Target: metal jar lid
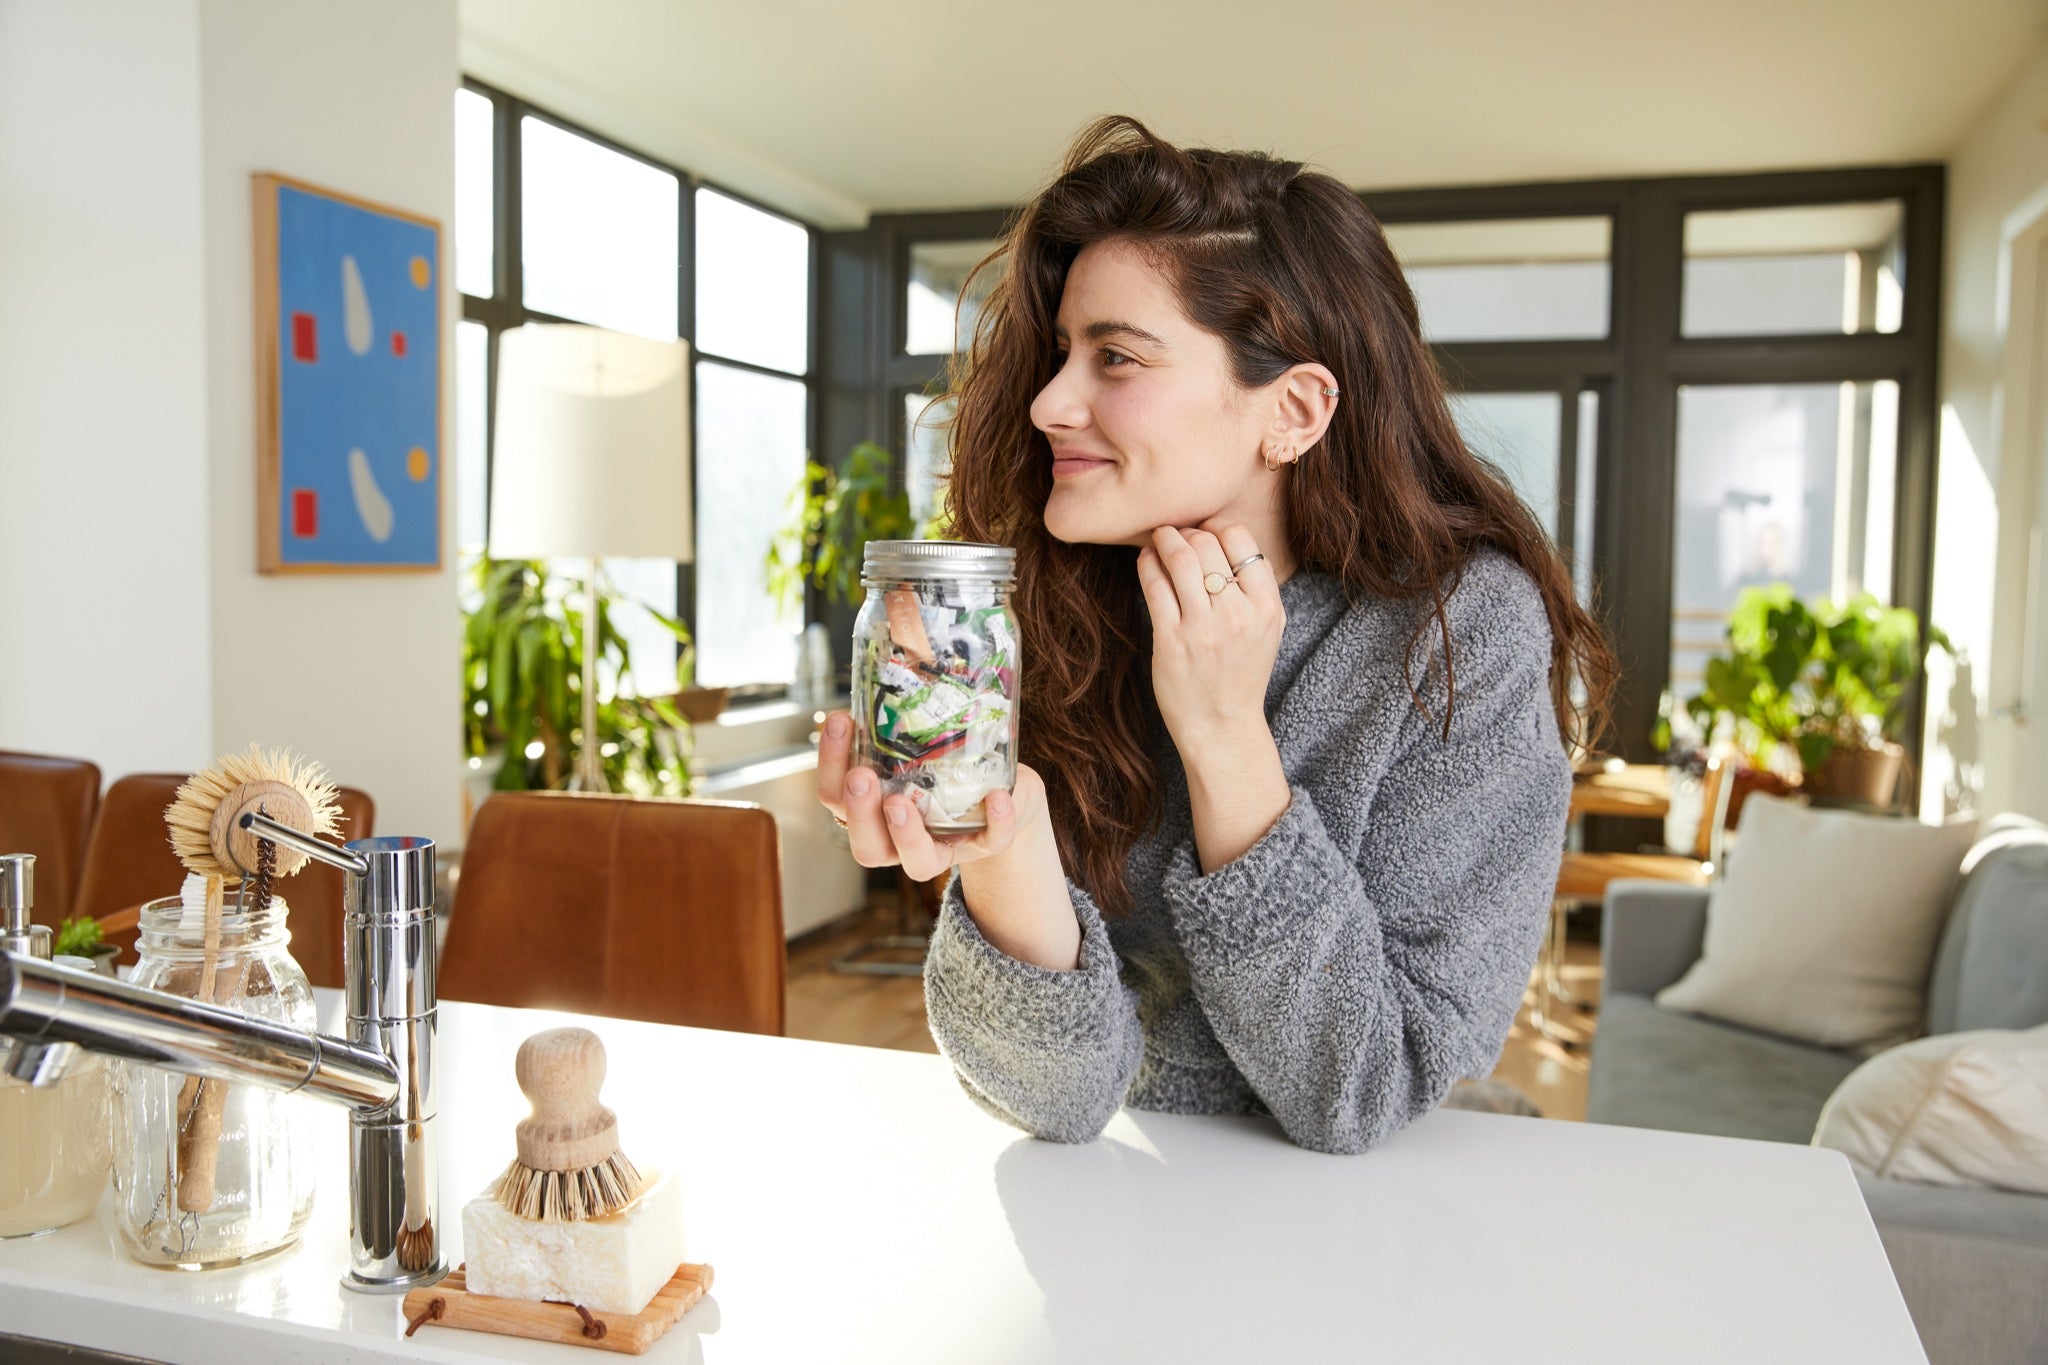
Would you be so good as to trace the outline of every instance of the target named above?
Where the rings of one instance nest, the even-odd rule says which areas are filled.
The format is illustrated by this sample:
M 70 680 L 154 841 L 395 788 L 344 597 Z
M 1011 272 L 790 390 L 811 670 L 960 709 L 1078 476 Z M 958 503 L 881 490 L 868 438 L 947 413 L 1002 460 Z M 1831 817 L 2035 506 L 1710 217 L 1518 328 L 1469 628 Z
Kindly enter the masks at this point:
M 1008 546 L 939 540 L 867 541 L 862 578 L 867 582 L 914 580 L 983 581 L 1014 583 L 1016 551 Z

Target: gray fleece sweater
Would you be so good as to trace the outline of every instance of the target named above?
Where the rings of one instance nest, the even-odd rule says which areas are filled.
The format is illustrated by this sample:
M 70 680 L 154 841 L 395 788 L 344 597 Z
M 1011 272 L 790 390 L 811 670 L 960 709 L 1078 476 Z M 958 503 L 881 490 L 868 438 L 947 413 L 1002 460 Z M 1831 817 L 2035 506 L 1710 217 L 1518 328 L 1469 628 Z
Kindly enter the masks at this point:
M 1184 769 L 1170 736 L 1154 737 L 1163 776 L 1163 823 L 1128 855 L 1134 912 L 1106 922 L 1086 891 L 1068 883 L 1083 939 L 1077 971 L 1053 972 L 1007 957 L 981 936 L 955 877 L 933 937 L 925 973 L 929 1026 L 969 1094 L 993 1113 L 1042 1138 L 1078 1143 L 1098 1136 L 1120 1105 L 1183 1113 L 1272 1114 L 1296 1144 L 1332 1153 L 1365 1151 L 1440 1101 L 1461 1077 L 1486 1075 L 1498 1059 L 1546 926 L 1567 821 L 1571 775 L 1549 700 L 1549 625 L 1535 583 L 1505 555 L 1481 551 L 1448 601 L 1457 698 L 1446 743 L 1440 630 L 1432 623 L 1413 664 L 1434 718 L 1418 713 L 1402 674 L 1408 639 L 1429 605 L 1413 601 L 1346 601 L 1341 583 L 1322 573 L 1298 573 L 1279 589 L 1288 619 L 1264 706 L 1293 793 L 1290 807 L 1244 856 L 1206 876 L 1200 873 Z

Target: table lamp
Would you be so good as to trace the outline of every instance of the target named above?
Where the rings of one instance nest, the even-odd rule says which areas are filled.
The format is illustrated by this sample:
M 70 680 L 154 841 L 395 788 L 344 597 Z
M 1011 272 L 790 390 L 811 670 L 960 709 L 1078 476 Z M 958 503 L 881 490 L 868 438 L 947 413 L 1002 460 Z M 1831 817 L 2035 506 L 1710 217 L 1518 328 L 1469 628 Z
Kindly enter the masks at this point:
M 687 385 L 688 347 L 578 324 L 530 324 L 502 333 L 499 342 L 488 552 L 495 558 L 589 557 L 582 675 L 582 741 L 579 746 L 576 787 L 590 791 L 606 790 L 596 724 L 596 672 L 599 564 L 604 556 L 693 559 L 693 527 Z

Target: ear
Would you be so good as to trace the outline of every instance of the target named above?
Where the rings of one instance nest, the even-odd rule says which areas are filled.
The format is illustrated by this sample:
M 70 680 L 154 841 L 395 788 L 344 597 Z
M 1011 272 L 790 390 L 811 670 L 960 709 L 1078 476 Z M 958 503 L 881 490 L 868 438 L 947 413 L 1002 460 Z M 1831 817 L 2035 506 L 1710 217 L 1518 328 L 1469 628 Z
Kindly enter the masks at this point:
M 1309 362 L 1294 366 L 1267 386 L 1271 412 L 1264 440 L 1272 447 L 1294 453 L 1281 459 L 1287 462 L 1312 448 L 1323 437 L 1341 399 L 1335 375 L 1321 363 Z

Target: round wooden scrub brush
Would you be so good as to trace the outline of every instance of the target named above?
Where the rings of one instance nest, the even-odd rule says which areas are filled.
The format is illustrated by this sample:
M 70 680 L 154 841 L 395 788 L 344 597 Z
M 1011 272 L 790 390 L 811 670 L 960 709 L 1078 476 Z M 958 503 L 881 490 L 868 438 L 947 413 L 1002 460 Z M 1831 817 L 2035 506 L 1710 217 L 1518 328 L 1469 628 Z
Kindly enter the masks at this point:
M 196 773 L 181 786 L 165 814 L 173 850 L 190 872 L 233 880 L 259 872 L 259 842 L 257 835 L 238 826 L 241 814 L 260 810 L 270 818 L 312 836 L 335 836 L 338 831 L 338 791 L 320 766 L 281 750 L 263 751 L 253 744 L 246 754 L 223 756 L 213 767 Z M 304 866 L 307 856 L 295 850 L 277 849 L 275 875 L 287 877 Z
M 209 1003 L 223 1003 L 217 980 L 225 884 L 230 880 L 246 880 L 245 890 L 254 889 L 254 910 L 269 909 L 273 877 L 289 875 L 306 864 L 306 854 L 279 848 L 238 827 L 244 811 L 256 811 L 307 834 L 331 836 L 338 832 L 338 792 L 318 766 L 281 751 L 266 752 L 253 745 L 245 755 L 226 755 L 182 784 L 164 815 L 173 849 L 188 870 L 205 878 L 202 961 L 198 997 Z M 227 1089 L 223 1082 L 187 1077 L 177 1100 L 179 1142 L 177 1208 L 195 1214 L 210 1209 L 215 1199 L 218 1151 Z M 240 987 L 230 984 L 228 996 L 238 996 Z
M 501 1177 L 496 1194 L 498 1202 L 513 1214 L 532 1221 L 580 1221 L 608 1216 L 626 1208 L 642 1192 L 643 1178 L 620 1148 L 615 1114 L 598 1102 L 607 1064 L 601 1039 L 587 1029 L 571 1027 L 545 1031 L 528 1038 L 519 1048 L 515 1064 L 518 1083 L 532 1105 L 532 1116 L 517 1124 L 517 1157 Z

